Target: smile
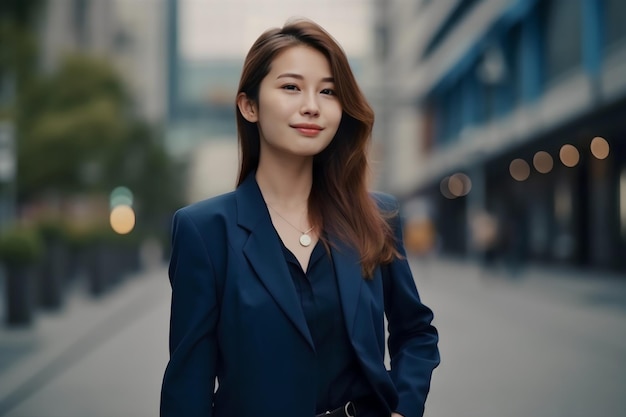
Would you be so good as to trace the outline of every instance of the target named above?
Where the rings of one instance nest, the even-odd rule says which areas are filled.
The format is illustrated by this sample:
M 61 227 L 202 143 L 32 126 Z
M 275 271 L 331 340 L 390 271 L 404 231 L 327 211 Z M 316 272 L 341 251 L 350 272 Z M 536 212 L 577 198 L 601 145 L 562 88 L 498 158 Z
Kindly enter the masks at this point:
M 295 129 L 301 134 L 305 136 L 317 136 L 323 129 L 322 127 L 314 124 L 298 124 L 294 125 L 290 126 Z

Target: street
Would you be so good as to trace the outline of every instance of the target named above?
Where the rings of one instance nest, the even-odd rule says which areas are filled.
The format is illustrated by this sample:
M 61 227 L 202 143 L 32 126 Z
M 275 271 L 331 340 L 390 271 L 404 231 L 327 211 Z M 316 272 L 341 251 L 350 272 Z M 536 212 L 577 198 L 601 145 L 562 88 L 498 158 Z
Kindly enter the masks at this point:
M 441 366 L 435 371 L 425 417 L 463 416 L 472 417 L 535 417 L 580 416 L 609 417 L 626 416 L 626 278 L 573 275 L 530 269 L 525 276 L 510 280 L 501 270 L 485 275 L 478 267 L 468 264 L 437 260 L 412 264 L 423 301 L 435 311 L 435 324 L 440 332 Z M 41 346 L 4 370 L 0 378 L 0 417 L 145 417 L 157 415 L 161 377 L 167 358 L 169 291 L 165 268 L 160 268 L 132 280 L 103 302 L 74 305 L 61 317 L 42 322 L 37 331 Z M 60 334 L 67 331 L 66 346 L 61 346 L 46 329 L 46 325 Z M 0 345 L 18 337 L 3 329 Z M 77 326 L 78 322 L 94 324 Z

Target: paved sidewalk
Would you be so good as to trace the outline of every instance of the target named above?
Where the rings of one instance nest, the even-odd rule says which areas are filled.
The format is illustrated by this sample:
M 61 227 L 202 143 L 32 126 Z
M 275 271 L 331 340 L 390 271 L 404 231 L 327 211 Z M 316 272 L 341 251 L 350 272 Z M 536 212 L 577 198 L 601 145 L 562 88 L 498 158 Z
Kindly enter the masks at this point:
M 0 327 L 0 393 L 0 416 L 5 416 L 48 384 L 56 379 L 76 363 L 149 312 L 169 302 L 169 289 L 165 267 L 160 267 L 131 276 L 100 298 L 94 298 L 83 292 L 77 291 L 68 298 L 67 304 L 63 310 L 54 313 L 42 312 L 38 313 L 34 326 L 26 329 Z M 166 355 L 167 320 L 162 324 L 163 338 L 161 348 Z
M 557 266 L 535 265 L 525 265 L 513 274 L 502 265 L 486 268 L 475 262 L 454 258 L 411 258 L 410 262 L 417 281 L 426 281 L 437 279 L 442 285 L 450 285 L 460 288 L 467 286 L 478 288 L 488 285 L 506 285 L 513 286 L 521 291 L 533 293 L 539 296 L 569 303 L 601 306 L 602 308 L 619 309 L 626 312 L 626 273 Z
M 435 324 L 439 331 L 442 362 L 434 374 L 425 417 L 465 416 L 470 417 L 552 417 L 557 416 L 580 417 L 608 417 L 623 416 L 626 409 L 626 375 L 623 371 L 626 360 L 626 275 L 529 266 L 519 275 L 511 278 L 502 268 L 486 272 L 476 264 L 449 259 L 430 261 L 412 261 L 413 269 L 422 298 L 435 312 Z

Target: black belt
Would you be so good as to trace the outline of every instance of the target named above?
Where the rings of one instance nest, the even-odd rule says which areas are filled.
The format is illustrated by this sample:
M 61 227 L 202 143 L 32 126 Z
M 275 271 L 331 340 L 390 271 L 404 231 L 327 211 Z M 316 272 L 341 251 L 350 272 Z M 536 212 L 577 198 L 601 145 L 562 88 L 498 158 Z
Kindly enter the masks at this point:
M 331 411 L 327 411 L 323 413 L 316 415 L 316 417 L 355 417 L 356 413 L 354 403 L 351 401 L 349 401 L 343 406 L 335 409 Z
M 333 410 L 327 411 L 323 413 L 316 415 L 316 417 L 357 417 L 369 409 L 376 406 L 376 400 L 375 396 L 369 396 L 367 397 L 361 398 L 354 401 L 349 401 L 344 405 Z

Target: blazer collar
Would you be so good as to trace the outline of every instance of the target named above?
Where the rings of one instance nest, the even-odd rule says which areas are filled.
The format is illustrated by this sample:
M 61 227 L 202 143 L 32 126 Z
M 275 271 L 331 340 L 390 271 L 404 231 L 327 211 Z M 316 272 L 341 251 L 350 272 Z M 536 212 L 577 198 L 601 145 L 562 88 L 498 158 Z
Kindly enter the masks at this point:
M 243 252 L 264 285 L 275 301 L 314 350 L 314 344 L 298 297 L 297 292 L 286 263 L 277 233 L 272 225 L 270 216 L 255 178 L 255 172 L 251 172 L 235 192 L 237 204 L 237 217 L 238 225 L 249 231 L 249 236 L 243 247 Z
M 255 172 L 251 172 L 235 192 L 237 203 L 237 220 L 239 225 L 250 232 L 248 239 L 244 245 L 243 251 L 259 278 L 276 302 L 314 350 L 314 344 L 292 279 L 285 261 L 278 236 L 271 222 L 270 216 L 255 178 Z M 348 335 L 352 336 L 363 279 L 361 271 L 360 258 L 356 250 L 338 239 L 331 237 L 331 251 L 345 323 Z

